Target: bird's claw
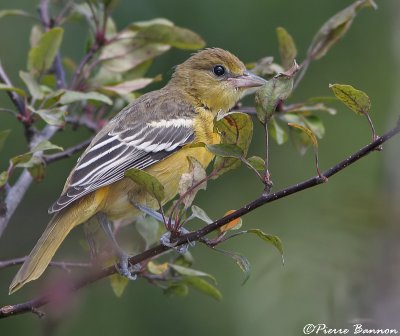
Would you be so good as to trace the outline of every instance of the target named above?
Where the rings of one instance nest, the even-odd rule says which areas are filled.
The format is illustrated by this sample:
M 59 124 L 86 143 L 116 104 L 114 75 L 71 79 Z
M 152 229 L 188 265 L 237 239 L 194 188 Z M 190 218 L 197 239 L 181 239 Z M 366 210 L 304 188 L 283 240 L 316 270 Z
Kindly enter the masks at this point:
M 177 246 L 177 242 L 171 242 L 171 232 L 168 231 L 161 236 L 160 241 L 161 244 L 167 247 L 173 248 L 175 250 L 180 254 L 184 254 L 188 251 L 189 247 L 191 247 L 195 246 L 195 242 L 189 242 L 185 244 L 182 244 Z M 183 235 L 188 233 L 190 232 L 186 229 L 181 227 L 180 229 L 179 227 L 178 233 L 179 235 Z
M 127 254 L 123 254 L 119 256 L 118 264 L 117 262 L 115 266 L 117 268 L 116 269 L 121 276 L 125 277 L 130 280 L 135 280 L 137 279 L 137 275 L 136 273 L 140 271 L 140 265 L 135 265 L 131 266 L 129 262 L 129 257 Z

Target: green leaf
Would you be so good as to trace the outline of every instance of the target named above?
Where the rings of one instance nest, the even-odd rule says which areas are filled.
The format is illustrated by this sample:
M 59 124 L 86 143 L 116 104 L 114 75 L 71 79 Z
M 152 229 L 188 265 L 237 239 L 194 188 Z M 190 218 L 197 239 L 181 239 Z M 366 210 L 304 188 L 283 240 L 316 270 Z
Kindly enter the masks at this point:
M 135 227 L 138 232 L 145 242 L 145 249 L 147 249 L 152 245 L 158 241 L 159 237 L 159 231 L 160 225 L 158 221 L 152 217 L 148 216 L 145 216 L 147 217 L 137 219 L 135 222 Z
M 221 301 L 222 297 L 222 295 L 220 291 L 214 286 L 207 281 L 201 278 L 197 277 L 189 277 L 185 279 L 185 282 L 190 285 L 190 286 L 203 293 L 210 296 L 218 301 Z
M 322 139 L 325 134 L 325 129 L 324 125 L 322 121 L 319 117 L 314 115 L 309 115 L 311 116 L 304 117 L 305 123 L 312 132 L 320 139 Z
M 293 89 L 294 77 L 299 70 L 299 66 L 295 62 L 292 67 L 285 72 L 278 74 L 272 78 L 263 86 L 257 91 L 255 97 L 257 116 L 262 124 L 266 124 L 272 116 L 275 111 L 277 106 L 279 102 L 286 100 L 290 95 Z
M 7 9 L 5 10 L 1 10 L 0 13 L 0 19 L 9 16 L 21 16 L 30 17 L 31 15 L 31 14 L 25 11 L 16 9 Z
M 240 148 L 243 156 L 247 155 L 248 148 L 251 142 L 253 131 L 253 124 L 251 118 L 248 114 L 234 112 L 227 115 L 222 119 L 217 121 L 215 124 L 215 128 L 221 137 L 221 144 L 233 144 Z M 241 160 L 235 157 L 225 158 L 217 155 L 214 162 L 214 171 L 215 173 L 212 178 L 217 178 L 227 172 L 240 166 Z
M 230 257 L 235 260 L 235 261 L 245 275 L 245 277 L 242 283 L 243 286 L 246 282 L 247 282 L 250 277 L 251 271 L 251 265 L 248 259 L 244 256 L 236 253 L 230 252 L 229 253 Z
M 258 171 L 264 171 L 265 167 L 265 161 L 261 157 L 255 156 L 253 156 L 247 159 L 248 162 L 252 167 Z
M 51 67 L 62 42 L 64 30 L 59 27 L 55 27 L 42 35 L 36 46 L 32 47 L 29 52 L 28 57 L 28 70 L 32 73 L 39 74 L 47 70 Z
M 44 179 L 45 171 L 45 166 L 43 162 L 38 162 L 40 163 L 35 164 L 30 167 L 28 167 L 28 170 L 31 175 L 36 182 L 40 182 Z
M 174 264 L 170 264 L 170 267 L 175 270 L 175 271 L 181 275 L 191 277 L 205 277 L 209 278 L 215 283 L 217 283 L 216 278 L 211 275 L 207 273 L 189 268 L 181 266 Z
M 110 105 L 114 104 L 113 103 L 111 99 L 105 95 L 101 94 L 97 92 L 84 92 L 72 91 L 68 90 L 61 96 L 60 101 L 60 103 L 64 105 L 73 103 L 79 101 L 92 100 L 101 102 Z
M 126 277 L 122 276 L 118 274 L 114 274 L 110 276 L 110 282 L 112 289 L 114 293 L 117 297 L 121 297 L 125 289 L 129 282 L 129 279 Z
M 31 74 L 27 72 L 20 71 L 19 73 L 20 77 L 23 81 L 28 89 L 31 95 L 34 99 L 42 100 L 44 97 L 44 93 L 41 88 L 39 84 Z
M 139 169 L 133 168 L 125 171 L 125 177 L 129 178 L 139 185 L 144 188 L 146 192 L 156 199 L 157 201 L 161 203 L 165 196 L 164 188 L 162 184 L 154 177 L 146 172 Z
M 156 43 L 168 45 L 177 48 L 189 50 L 195 50 L 199 49 L 204 48 L 205 44 L 204 40 L 197 34 L 188 29 L 175 26 L 166 25 L 162 24 L 154 24 L 146 27 L 142 27 L 138 32 L 136 39 L 142 40 L 146 43 Z
M 314 37 L 308 51 L 308 57 L 311 59 L 320 59 L 328 52 L 330 48 L 340 40 L 346 33 L 350 27 L 359 9 L 366 7 L 376 7 L 375 3 L 371 0 L 358 0 L 329 19 L 319 30 Z
M 32 152 L 28 152 L 11 158 L 11 162 L 14 167 L 26 168 L 30 168 L 34 166 L 42 163 L 41 159 L 36 156 L 34 156 Z
M 30 44 L 31 48 L 37 45 L 41 38 L 43 34 L 43 30 L 42 26 L 38 25 L 34 25 L 31 30 L 30 37 Z
M 287 30 L 282 27 L 278 27 L 276 30 L 277 36 L 278 38 L 279 50 L 282 62 L 283 68 L 286 69 L 290 68 L 297 55 L 297 50 L 296 46 L 292 37 L 287 31 Z
M 370 98 L 367 94 L 362 91 L 356 89 L 350 85 L 336 84 L 330 84 L 329 86 L 337 98 L 358 115 L 365 115 L 369 113 L 371 106 Z
M 281 240 L 278 236 L 267 234 L 262 231 L 258 229 L 252 229 L 245 231 L 248 233 L 256 234 L 257 236 L 268 243 L 272 244 L 279 252 L 281 255 L 282 259 L 282 263 L 284 263 L 284 254 L 283 245 Z
M 57 145 L 53 144 L 49 141 L 47 140 L 45 140 L 41 142 L 32 149 L 32 152 L 44 151 L 53 150 L 62 151 L 65 150 L 61 147 Z
M 6 141 L 6 140 L 10 134 L 11 132 L 11 130 L 9 129 L 5 130 L 0 131 L 0 151 L 2 150 Z
M 275 140 L 278 145 L 282 145 L 283 144 L 288 140 L 288 136 L 286 132 L 278 123 L 273 116 L 269 121 L 267 127 L 268 125 L 268 134 Z
M 243 157 L 243 152 L 241 148 L 234 144 L 216 144 L 212 145 L 206 145 L 206 148 L 212 153 L 218 156 L 225 157 L 235 158 L 239 158 Z
M 156 77 L 158 78 L 141 78 L 123 82 L 116 85 L 110 86 L 103 86 L 102 89 L 106 89 L 105 90 L 114 92 L 120 95 L 125 95 L 130 93 L 144 88 L 155 81 L 160 79 L 160 77 Z
M 164 294 L 169 295 L 174 295 L 183 297 L 188 295 L 189 290 L 187 285 L 183 283 L 176 283 L 169 286 L 169 287 L 164 290 Z
M 0 90 L 3 91 L 12 91 L 23 97 L 27 96 L 26 95 L 25 91 L 19 88 L 13 87 L 10 86 L 6 84 L 0 83 Z
M 7 183 L 8 179 L 8 172 L 6 171 L 4 171 L 0 173 L 0 188 L 2 187 Z
M 201 220 L 207 224 L 210 224 L 214 222 L 206 213 L 204 210 L 199 207 L 195 205 L 194 204 L 191 208 L 192 212 L 192 216 Z
M 32 110 L 32 112 L 40 116 L 47 124 L 55 126 L 63 126 L 65 123 L 65 116 L 66 112 L 63 110 L 56 108 L 54 109 L 48 109 Z
M 182 174 L 180 181 L 179 180 L 178 192 L 182 199 L 182 203 L 183 203 L 186 209 L 192 204 L 194 199 L 196 195 L 199 190 L 205 190 L 207 185 L 206 172 L 204 168 L 196 159 L 192 157 L 188 157 L 189 163 L 189 172 Z
M 174 26 L 173 22 L 167 19 L 163 18 L 156 18 L 145 21 L 142 21 L 134 22 L 128 26 L 129 29 L 134 31 L 138 31 L 143 28 L 158 24 L 161 25 L 170 26 Z

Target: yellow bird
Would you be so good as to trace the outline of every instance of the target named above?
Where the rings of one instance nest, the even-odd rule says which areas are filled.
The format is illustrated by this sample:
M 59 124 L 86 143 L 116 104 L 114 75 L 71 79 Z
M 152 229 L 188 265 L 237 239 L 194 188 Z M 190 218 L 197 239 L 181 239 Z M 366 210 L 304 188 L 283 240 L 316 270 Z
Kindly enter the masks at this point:
M 200 51 L 178 66 L 168 84 L 161 89 L 143 95 L 121 111 L 98 133 L 85 151 L 68 177 L 61 195 L 48 211 L 55 214 L 43 234 L 14 278 L 10 286 L 11 294 L 27 283 L 40 277 L 47 267 L 63 240 L 74 227 L 85 222 L 94 216 L 101 214 L 109 220 L 135 219 L 143 213 L 129 201 L 153 209 L 159 208 L 155 200 L 130 179 L 124 177 L 124 171 L 133 168 L 142 169 L 157 178 L 165 188 L 165 204 L 177 194 L 180 177 L 190 169 L 187 156 L 195 157 L 206 168 L 214 157 L 205 147 L 191 147 L 186 145 L 198 142 L 213 144 L 220 142 L 218 134 L 214 133 L 214 120 L 217 112 L 230 110 L 243 95 L 246 89 L 263 85 L 265 80 L 247 71 L 244 65 L 236 56 L 222 49 L 214 48 Z

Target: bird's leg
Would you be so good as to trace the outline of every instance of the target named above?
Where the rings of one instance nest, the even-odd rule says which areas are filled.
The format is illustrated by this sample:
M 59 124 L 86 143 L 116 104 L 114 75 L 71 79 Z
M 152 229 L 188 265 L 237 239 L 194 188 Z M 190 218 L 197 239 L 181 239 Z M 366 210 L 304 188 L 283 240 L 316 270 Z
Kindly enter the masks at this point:
M 109 237 L 114 249 L 116 254 L 118 258 L 118 262 L 116 266 L 117 270 L 118 270 L 119 274 L 131 280 L 136 280 L 137 276 L 131 273 L 139 270 L 136 269 L 132 269 L 129 264 L 129 256 L 119 245 L 111 228 L 111 225 L 105 214 L 101 213 L 98 213 L 97 216 L 102 227 L 107 236 Z
M 166 225 L 168 224 L 171 219 L 171 223 L 173 226 L 175 223 L 172 219 L 169 218 L 164 216 L 159 212 L 153 209 L 140 204 L 135 203 L 134 206 L 144 213 L 152 217 L 158 221 L 163 223 Z

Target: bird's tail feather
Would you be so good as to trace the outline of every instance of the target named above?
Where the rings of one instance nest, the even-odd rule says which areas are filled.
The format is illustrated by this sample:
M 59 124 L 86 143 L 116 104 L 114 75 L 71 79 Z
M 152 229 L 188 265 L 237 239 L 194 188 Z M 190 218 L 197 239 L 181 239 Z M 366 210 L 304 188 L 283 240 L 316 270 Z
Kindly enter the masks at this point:
M 38 278 L 45 270 L 59 247 L 72 228 L 81 223 L 75 211 L 71 211 L 71 209 L 66 209 L 55 214 L 37 243 L 15 276 L 9 288 L 9 294 L 13 293 L 29 282 Z

